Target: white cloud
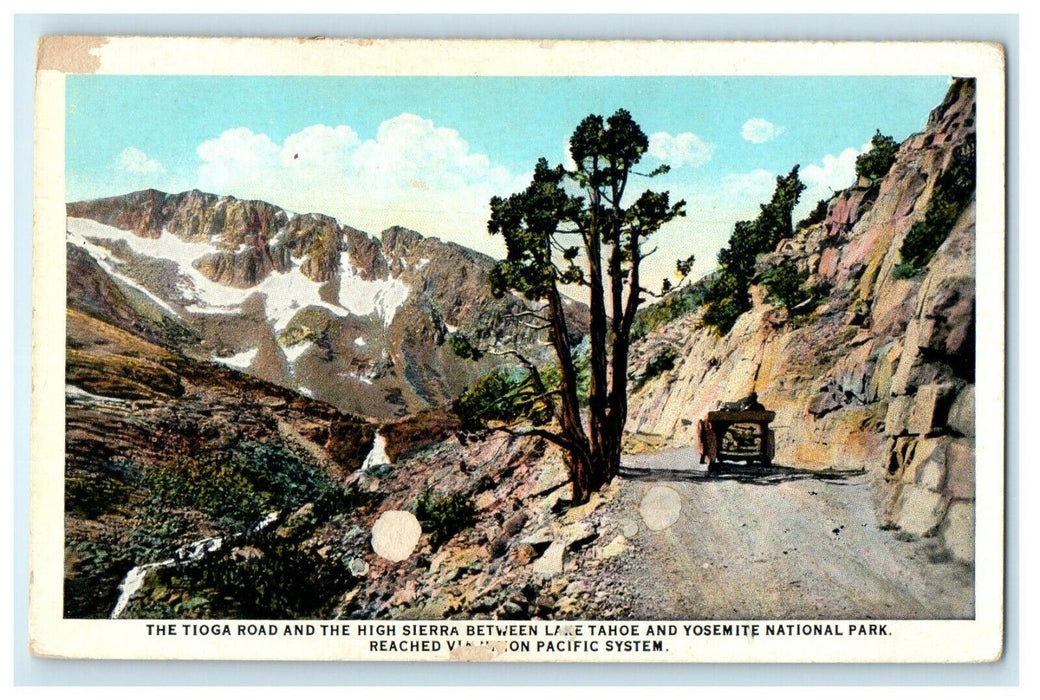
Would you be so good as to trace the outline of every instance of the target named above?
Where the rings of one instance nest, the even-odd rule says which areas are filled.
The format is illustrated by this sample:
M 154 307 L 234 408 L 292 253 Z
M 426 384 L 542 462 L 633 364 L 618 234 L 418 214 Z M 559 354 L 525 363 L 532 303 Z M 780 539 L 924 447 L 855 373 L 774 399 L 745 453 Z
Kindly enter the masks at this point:
M 159 161 L 149 157 L 146 153 L 139 149 L 134 147 L 125 147 L 117 157 L 114 164 L 116 168 L 125 172 L 133 174 L 156 174 L 165 172 L 165 169 Z
M 764 169 L 757 169 L 746 173 L 737 173 L 725 175 L 722 180 L 721 191 L 717 195 L 726 199 L 750 202 L 757 204 L 765 202 L 770 196 L 775 188 L 776 180 L 776 175 Z
M 492 163 L 485 154 L 474 152 L 458 132 L 412 114 L 404 113 L 382 122 L 373 139 L 362 140 L 350 126 L 312 125 L 292 134 L 281 143 L 243 127 L 229 130 L 199 145 L 199 188 L 219 193 L 263 199 L 295 211 L 328 213 L 348 224 L 375 234 L 394 224 L 405 226 L 429 235 L 447 238 L 498 256 L 504 252 L 500 240 L 487 235 L 488 203 L 492 195 L 507 195 L 526 186 L 530 173 L 516 175 Z
M 680 167 L 687 165 L 698 167 L 710 161 L 714 152 L 714 145 L 706 142 L 692 132 L 684 132 L 676 135 L 672 135 L 666 132 L 657 132 L 650 135 L 648 152 L 653 157 L 675 167 Z
M 806 186 L 794 213 L 795 220 L 805 217 L 819 200 L 829 200 L 835 192 L 852 186 L 855 181 L 855 159 L 869 147 L 869 142 L 859 149 L 848 147 L 837 155 L 827 154 L 818 162 L 811 163 L 800 169 L 800 177 Z
M 755 117 L 747 120 L 743 125 L 741 131 L 741 135 L 744 140 L 757 144 L 764 143 L 774 139 L 784 132 L 784 127 L 778 127 L 767 120 L 759 117 Z

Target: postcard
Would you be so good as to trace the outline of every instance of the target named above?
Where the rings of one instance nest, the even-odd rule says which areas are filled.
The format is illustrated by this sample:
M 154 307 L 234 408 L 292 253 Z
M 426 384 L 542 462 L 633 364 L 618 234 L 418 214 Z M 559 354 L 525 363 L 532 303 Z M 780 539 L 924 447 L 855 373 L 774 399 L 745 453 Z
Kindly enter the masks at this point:
M 39 42 L 36 94 L 34 213 L 30 644 L 35 655 L 64 658 L 630 662 L 978 662 L 998 660 L 1003 651 L 1005 111 L 1003 47 L 978 43 L 915 43 L 381 40 L 57 36 Z

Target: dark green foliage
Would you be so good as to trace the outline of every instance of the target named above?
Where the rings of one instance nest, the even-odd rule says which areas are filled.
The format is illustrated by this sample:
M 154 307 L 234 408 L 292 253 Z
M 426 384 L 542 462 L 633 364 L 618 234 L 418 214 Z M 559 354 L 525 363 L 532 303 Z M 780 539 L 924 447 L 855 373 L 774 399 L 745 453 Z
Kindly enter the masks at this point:
M 973 136 L 955 150 L 948 167 L 940 176 L 928 205 L 924 219 L 915 223 L 907 234 L 900 249 L 901 262 L 893 269 L 893 275 L 898 278 L 910 278 L 920 273 L 946 238 L 975 191 L 976 178 L 975 163 L 975 140 Z
M 808 277 L 808 270 L 799 270 L 791 261 L 787 261 L 768 270 L 761 275 L 760 282 L 765 286 L 769 293 L 768 297 L 771 302 L 781 305 L 790 312 L 808 302 L 813 298 L 813 292 L 805 287 L 805 283 Z
M 701 319 L 701 325 L 714 328 L 719 336 L 729 332 L 739 316 L 751 309 L 751 302 L 748 293 L 749 282 L 744 278 L 740 278 L 723 270 L 713 279 L 705 294 L 705 311 Z
M 123 551 L 110 539 L 102 536 L 95 540 L 68 541 L 66 545 L 66 567 L 71 569 L 76 575 L 65 577 L 63 591 L 63 615 L 67 618 L 105 618 L 109 616 L 118 599 L 118 586 L 127 572 L 134 564 L 128 553 Z
M 471 501 L 462 494 L 437 496 L 430 487 L 420 493 L 415 505 L 415 515 L 425 533 L 429 535 L 431 546 L 436 550 L 456 534 L 472 526 L 476 519 L 476 511 Z
M 77 471 L 66 475 L 64 486 L 65 494 L 65 512 L 87 519 L 95 519 L 109 510 L 112 504 L 124 502 L 128 499 L 130 492 L 127 477 L 102 471 L 98 472 Z
M 465 359 L 480 360 L 483 354 L 471 341 L 467 336 L 456 331 L 448 336 L 449 345 L 456 356 Z
M 679 288 L 666 295 L 661 301 L 640 310 L 637 314 L 629 337 L 634 340 L 644 337 L 652 331 L 668 322 L 691 312 L 696 309 L 703 303 L 707 286 L 703 284 L 691 284 Z
M 793 236 L 792 212 L 805 188 L 798 176 L 799 168 L 796 164 L 786 176 L 777 176 L 775 189 L 769 203 L 760 205 L 760 214 L 755 220 L 737 222 L 726 248 L 721 249 L 718 254 L 719 270 L 705 294 L 706 309 L 701 321 L 703 325 L 714 328 L 720 335 L 729 332 L 738 317 L 752 307 L 748 291 L 754 273 L 756 257 L 760 254 L 773 251 L 781 239 Z
M 179 547 L 199 538 L 197 517 L 226 534 L 244 531 L 271 511 L 291 512 L 305 503 L 314 503 L 313 517 L 320 521 L 359 506 L 364 499 L 333 482 L 320 468 L 303 461 L 281 444 L 243 441 L 196 458 L 185 457 L 173 465 L 141 467 L 121 462 L 105 467 L 105 471 L 127 475 L 134 498 L 127 530 L 121 535 L 102 533 L 87 539 L 69 537 L 66 553 L 74 575 L 65 577 L 64 614 L 71 618 L 106 617 L 115 605 L 120 581 L 131 567 L 168 558 Z M 248 569 L 262 564 L 254 562 L 238 573 L 239 565 L 224 561 L 213 574 L 183 573 L 182 589 L 195 591 L 195 585 L 236 591 L 235 576 L 241 576 L 244 583 L 264 573 Z M 259 617 L 290 617 L 307 615 L 277 608 L 279 597 L 292 598 L 285 586 L 301 585 L 302 596 L 314 594 L 309 569 L 296 584 L 251 580 L 254 587 L 271 590 L 271 595 L 254 603 L 242 599 L 241 605 L 267 606 Z M 191 608 L 178 603 L 175 609 L 152 601 L 139 610 L 127 612 L 154 617 L 193 615 L 217 616 L 214 600 L 222 599 L 223 593 Z M 283 553 L 266 560 L 272 572 L 304 565 L 306 553 Z M 312 574 L 324 580 L 333 574 L 318 568 Z
M 544 415 L 544 409 L 540 411 L 534 410 L 546 403 L 544 398 L 540 398 L 529 371 L 518 368 L 500 367 L 491 371 L 456 399 L 453 403 L 453 411 L 461 420 L 465 429 L 476 429 L 482 427 L 489 421 L 511 422 L 523 416 L 531 416 L 533 420 L 543 423 L 549 418 Z
M 633 392 L 637 391 L 643 387 L 647 382 L 667 371 L 674 369 L 675 361 L 678 356 L 678 351 L 673 347 L 668 347 L 658 353 L 648 362 L 646 367 L 633 384 Z
M 142 618 L 166 618 L 175 617 L 229 619 L 309 619 L 328 617 L 341 596 L 352 585 L 353 577 L 341 557 L 320 555 L 310 547 L 282 539 L 273 534 L 265 533 L 252 536 L 245 544 L 257 552 L 247 559 L 235 558 L 228 552 L 207 558 L 204 562 L 186 569 L 165 569 L 157 571 L 146 595 L 128 608 L 126 616 Z
M 219 450 L 168 468 L 159 469 L 152 467 L 144 469 L 142 485 L 148 490 L 150 506 L 162 508 L 187 508 L 200 511 L 215 520 L 220 528 L 232 531 L 241 530 L 262 518 L 267 512 L 291 510 L 311 501 L 332 508 L 343 499 L 342 489 L 331 481 L 322 470 L 305 463 L 281 444 L 243 441 L 226 450 Z
M 857 176 L 866 178 L 872 181 L 883 178 L 888 172 L 895 161 L 898 145 L 892 137 L 882 134 L 878 129 L 871 140 L 871 149 L 857 157 L 855 167 Z
M 822 222 L 826 217 L 828 210 L 828 202 L 821 199 L 810 213 L 803 219 L 798 222 L 795 226 L 795 230 L 801 230 Z
M 584 278 L 573 256 L 559 273 L 553 263 L 552 239 L 561 221 L 574 219 L 581 214 L 581 199 L 567 195 L 562 186 L 567 172 L 560 166 L 551 169 L 543 157 L 537 162 L 531 183 L 525 191 L 507 198 L 493 197 L 490 203 L 492 214 L 487 230 L 493 235 L 503 235 L 507 249 L 507 258 L 497 263 L 490 275 L 492 290 L 496 296 L 502 296 L 508 289 L 520 292 L 526 299 L 535 301 L 547 298 L 555 283 L 579 283 Z

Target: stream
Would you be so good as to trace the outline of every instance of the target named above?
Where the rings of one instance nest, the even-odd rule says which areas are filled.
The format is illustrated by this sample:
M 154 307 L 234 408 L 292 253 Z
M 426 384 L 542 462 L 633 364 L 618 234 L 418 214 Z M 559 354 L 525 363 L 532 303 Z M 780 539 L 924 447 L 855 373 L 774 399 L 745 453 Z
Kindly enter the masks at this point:
M 135 566 L 128 572 L 119 586 L 119 596 L 109 619 L 119 619 L 143 584 L 149 572 L 153 571 L 201 561 L 214 552 L 220 551 L 227 542 L 236 540 L 246 535 L 263 531 L 279 518 L 279 512 L 272 512 L 245 530 L 231 535 L 204 538 L 178 548 L 171 559 Z

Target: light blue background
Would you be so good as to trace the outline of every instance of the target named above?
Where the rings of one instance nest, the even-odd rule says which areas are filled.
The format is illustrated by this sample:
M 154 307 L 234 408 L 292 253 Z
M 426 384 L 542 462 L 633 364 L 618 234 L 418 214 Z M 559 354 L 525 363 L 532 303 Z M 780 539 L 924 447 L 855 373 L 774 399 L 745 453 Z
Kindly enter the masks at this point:
M 1019 581 L 1018 327 L 1018 105 L 1019 28 L 1017 15 L 914 15 L 518 16 L 424 16 L 124 15 L 118 16 L 18 15 L 14 23 L 15 88 L 14 265 L 14 523 L 14 672 L 17 685 L 449 685 L 679 685 L 1015 685 L 1019 680 Z M 40 36 L 59 34 L 107 34 L 419 37 L 530 38 L 733 39 L 821 39 L 844 40 L 918 39 L 995 41 L 1005 44 L 1008 60 L 1008 237 L 1007 430 L 1006 629 L 1005 656 L 999 663 L 978 665 L 678 665 L 502 664 L 468 665 L 381 663 L 140 662 L 113 662 L 37 659 L 27 653 L 27 589 L 32 195 L 32 116 L 35 45 Z

